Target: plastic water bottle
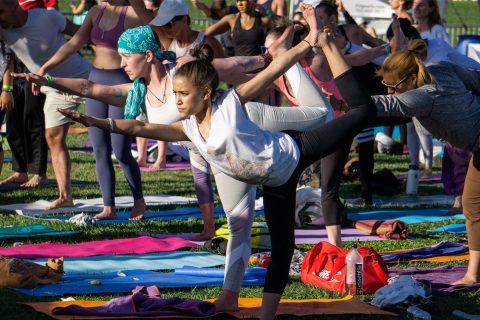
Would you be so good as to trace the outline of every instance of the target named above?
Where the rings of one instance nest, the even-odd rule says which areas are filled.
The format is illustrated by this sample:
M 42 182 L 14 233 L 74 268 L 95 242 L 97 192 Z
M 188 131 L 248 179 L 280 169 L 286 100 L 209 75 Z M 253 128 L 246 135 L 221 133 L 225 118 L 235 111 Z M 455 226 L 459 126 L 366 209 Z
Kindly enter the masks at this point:
M 346 257 L 346 267 L 345 290 L 345 294 L 350 294 L 363 295 L 363 258 L 357 250 L 354 244 Z
M 407 309 L 407 313 L 408 319 L 415 320 L 431 320 L 431 316 L 427 311 L 423 310 L 416 306 L 412 306 L 408 308 Z
M 415 195 L 418 193 L 419 177 L 419 167 L 416 165 L 410 165 L 408 172 L 406 188 L 406 194 Z

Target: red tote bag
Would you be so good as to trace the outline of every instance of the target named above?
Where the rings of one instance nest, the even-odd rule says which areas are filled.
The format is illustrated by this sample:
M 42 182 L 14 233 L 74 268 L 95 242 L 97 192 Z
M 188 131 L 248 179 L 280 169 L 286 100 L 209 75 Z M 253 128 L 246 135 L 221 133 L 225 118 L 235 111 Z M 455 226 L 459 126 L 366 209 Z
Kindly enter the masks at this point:
M 344 292 L 346 266 L 345 261 L 348 250 L 334 246 L 327 242 L 320 242 L 311 250 L 307 254 L 303 261 L 301 273 L 301 278 L 303 282 L 331 291 Z M 370 247 L 357 247 L 357 249 L 362 256 L 364 261 L 363 284 L 364 293 L 371 294 L 388 283 L 388 271 L 385 263 L 378 253 Z

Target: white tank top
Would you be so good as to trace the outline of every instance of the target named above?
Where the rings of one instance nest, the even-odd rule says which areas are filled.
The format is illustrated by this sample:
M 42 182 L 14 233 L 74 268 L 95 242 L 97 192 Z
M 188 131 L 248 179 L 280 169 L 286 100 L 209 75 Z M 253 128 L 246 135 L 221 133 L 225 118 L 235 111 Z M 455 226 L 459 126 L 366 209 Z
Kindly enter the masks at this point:
M 195 115 L 182 121 L 184 132 L 198 149 L 205 160 L 222 172 L 238 180 L 251 184 L 273 186 L 280 186 L 288 180 L 298 164 L 299 158 L 299 149 L 293 138 L 282 132 L 273 133 L 259 128 L 255 123 L 249 120 L 242 107 L 241 103 L 235 90 L 230 88 L 212 104 L 211 126 L 208 139 L 204 140 L 199 131 Z
M 178 58 L 189 54 L 190 50 L 204 41 L 205 35 L 203 32 L 199 32 L 197 37 L 191 44 L 184 48 L 179 47 L 178 43 L 176 39 L 173 39 L 168 49 L 170 51 L 172 51 L 176 53 L 176 57 Z
M 168 99 L 165 104 L 159 107 L 153 107 L 145 96 L 145 103 L 147 119 L 147 122 L 157 124 L 171 124 L 182 119 L 178 111 L 175 99 L 175 94 L 171 91 Z M 168 80 L 172 84 L 172 80 L 175 73 L 175 69 L 173 63 L 164 65 L 167 74 Z

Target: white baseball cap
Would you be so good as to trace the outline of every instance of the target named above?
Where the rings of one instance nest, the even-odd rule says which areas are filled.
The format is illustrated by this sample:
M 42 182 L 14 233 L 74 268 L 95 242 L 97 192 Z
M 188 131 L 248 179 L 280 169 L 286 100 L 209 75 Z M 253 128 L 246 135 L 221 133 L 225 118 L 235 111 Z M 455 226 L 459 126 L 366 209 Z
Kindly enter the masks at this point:
M 189 13 L 189 9 L 186 3 L 182 0 L 164 0 L 161 4 L 158 11 L 156 17 L 148 24 L 156 26 L 163 26 L 170 22 L 174 17 L 188 15 Z

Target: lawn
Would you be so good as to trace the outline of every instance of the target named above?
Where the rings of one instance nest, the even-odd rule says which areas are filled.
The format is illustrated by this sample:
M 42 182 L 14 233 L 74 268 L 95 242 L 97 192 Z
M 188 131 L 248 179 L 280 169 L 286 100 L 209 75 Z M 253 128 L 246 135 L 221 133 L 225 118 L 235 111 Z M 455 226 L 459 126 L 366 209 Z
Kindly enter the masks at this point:
M 165 233 L 188 232 L 199 232 L 201 228 L 201 221 L 195 220 L 185 221 L 153 222 L 118 225 L 99 225 L 85 228 L 72 226 L 61 222 L 41 222 L 59 230 L 77 230 L 82 232 L 76 236 L 57 238 L 15 239 L 2 241 L 1 246 L 12 246 L 14 242 L 21 241 L 26 244 L 50 241 L 76 242 L 127 237 L 134 237 L 137 232 L 158 232 Z M 141 173 L 145 194 L 165 193 L 193 197 L 194 193 L 191 172 L 186 170 L 174 171 Z M 444 239 L 455 241 L 456 237 L 451 235 L 430 233 L 426 230 L 460 221 L 448 220 L 436 223 L 426 223 L 411 225 L 410 230 L 416 240 L 396 241 L 374 241 L 361 244 L 371 245 L 378 251 L 383 251 L 432 245 Z M 16 303 L 23 301 L 46 301 L 50 298 L 36 298 L 22 295 L 7 289 L 0 289 L 0 302 L 2 306 L 2 319 L 45 319 L 46 317 Z M 437 297 L 433 299 L 439 309 L 433 318 L 444 319 L 455 309 L 477 314 L 480 314 L 480 293 L 467 293 L 444 297 Z M 41 199 L 53 200 L 58 193 L 54 187 L 32 190 L 19 190 L 0 194 L 0 204 L 24 202 L 31 202 Z M 71 152 L 72 162 L 72 179 L 96 182 L 94 156 Z M 285 298 L 309 298 L 338 297 L 340 295 L 302 284 L 299 280 L 292 279 L 286 288 Z M 405 174 L 407 170 L 408 156 L 391 156 L 375 154 L 375 170 L 387 167 L 397 174 Z M 220 287 L 187 289 L 162 290 L 164 297 L 175 296 L 204 299 L 216 297 L 220 291 Z M 75 199 L 84 198 L 101 197 L 97 184 L 73 188 Z M 19 216 L 4 214 L 0 222 L 0 226 L 14 226 L 32 223 L 30 219 Z M 347 198 L 358 196 L 357 188 L 358 181 L 342 183 L 341 196 Z M 128 187 L 121 171 L 116 167 L 117 179 L 117 195 L 130 195 Z M 443 193 L 441 183 L 432 185 L 421 185 L 418 192 L 422 195 Z M 71 149 L 81 147 L 88 135 L 69 135 L 68 144 Z M 261 297 L 261 288 L 257 287 L 242 288 L 241 297 Z M 76 299 L 92 299 L 109 300 L 111 295 L 75 296 Z M 416 263 L 402 263 L 401 267 L 420 266 L 418 267 L 438 266 L 438 264 Z M 11 173 L 10 164 L 6 164 L 2 177 Z M 225 218 L 215 220 L 217 227 L 225 223 Z M 299 249 L 306 251 L 313 246 L 301 245 Z M 48 174 L 53 179 L 53 174 L 49 165 Z M 334 317 L 338 319 L 354 319 L 351 317 Z M 358 319 L 373 319 L 373 317 L 358 317 Z M 437 173 L 440 169 L 437 164 L 434 169 Z M 365 296 L 364 299 L 368 301 L 373 296 Z M 344 226 L 350 226 L 349 222 L 345 221 Z M 344 243 L 348 247 L 352 243 Z

